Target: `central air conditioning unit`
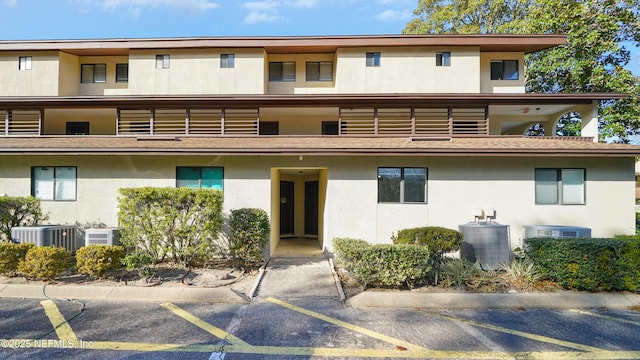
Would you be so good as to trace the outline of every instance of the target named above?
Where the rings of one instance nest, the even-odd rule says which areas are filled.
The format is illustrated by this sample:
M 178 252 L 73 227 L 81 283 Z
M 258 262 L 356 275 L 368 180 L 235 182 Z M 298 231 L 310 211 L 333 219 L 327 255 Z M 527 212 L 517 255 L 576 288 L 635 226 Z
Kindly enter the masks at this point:
M 529 225 L 524 227 L 524 239 L 541 237 L 546 238 L 570 238 L 591 237 L 591 229 L 589 228 L 571 226 L 553 225 Z
M 77 234 L 78 230 L 76 226 L 64 225 L 41 225 L 43 226 L 21 227 L 13 227 L 11 230 L 11 239 L 20 243 L 32 243 L 37 246 L 49 246 L 62 247 L 69 251 L 76 251 L 80 246 Z
M 85 230 L 85 246 L 94 245 L 120 245 L 120 234 L 117 228 L 93 228 Z

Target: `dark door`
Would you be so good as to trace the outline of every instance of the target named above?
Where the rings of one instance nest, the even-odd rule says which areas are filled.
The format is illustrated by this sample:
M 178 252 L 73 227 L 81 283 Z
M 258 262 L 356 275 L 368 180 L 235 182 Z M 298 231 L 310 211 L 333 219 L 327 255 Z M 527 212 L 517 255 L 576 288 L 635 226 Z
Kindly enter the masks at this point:
M 294 182 L 282 181 L 280 183 L 280 234 L 294 234 Z
M 310 181 L 305 183 L 305 229 L 304 233 L 310 235 L 318 235 L 318 181 Z

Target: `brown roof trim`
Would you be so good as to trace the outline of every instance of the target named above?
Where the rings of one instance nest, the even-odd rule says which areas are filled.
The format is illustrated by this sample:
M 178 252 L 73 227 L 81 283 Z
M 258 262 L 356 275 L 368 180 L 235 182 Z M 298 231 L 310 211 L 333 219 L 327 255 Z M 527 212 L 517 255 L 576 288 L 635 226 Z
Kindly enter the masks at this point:
M 56 50 L 78 55 L 118 54 L 123 55 L 132 49 L 166 49 L 189 48 L 264 48 L 269 53 L 290 52 L 334 52 L 337 48 L 358 47 L 434 46 L 442 47 L 449 46 L 477 46 L 482 51 L 522 51 L 528 53 L 566 44 L 567 35 L 554 34 L 536 34 L 530 35 L 508 34 L 480 34 L 462 35 L 458 34 L 424 35 L 355 35 L 333 36 L 294 36 L 218 37 L 139 38 L 103 39 L 36 40 L 15 41 L 17 40 L 0 41 L 0 51 L 21 51 Z
M 485 94 L 390 94 L 298 95 L 240 95 L 236 96 L 216 95 L 193 95 L 183 96 L 179 95 L 139 96 L 78 96 L 66 97 L 62 96 L 40 97 L 0 97 L 0 109 L 39 108 L 60 108 L 79 107 L 90 108 L 113 107 L 212 107 L 252 107 L 341 106 L 465 106 L 559 104 L 589 104 L 594 101 L 626 99 L 629 94 L 609 93 L 591 93 L 569 94 L 562 93 L 548 94 L 500 94 L 489 93 Z

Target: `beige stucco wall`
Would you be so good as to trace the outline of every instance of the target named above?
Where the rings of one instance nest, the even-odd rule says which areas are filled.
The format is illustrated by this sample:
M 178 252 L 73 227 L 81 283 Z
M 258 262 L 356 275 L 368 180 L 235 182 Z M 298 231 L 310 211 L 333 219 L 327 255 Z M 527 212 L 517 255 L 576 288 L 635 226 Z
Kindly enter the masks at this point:
M 480 89 L 480 53 L 477 47 L 402 47 L 398 48 L 360 48 L 338 49 L 337 54 L 336 93 L 477 93 Z M 451 66 L 436 66 L 435 58 L 436 52 L 451 51 Z M 380 67 L 365 67 L 366 52 L 380 52 Z
M 0 87 L 0 96 L 58 96 L 58 53 L 50 51 L 37 52 L 31 51 L 24 52 L 0 52 L 0 72 L 2 75 L 2 83 Z M 19 70 L 19 56 L 32 56 L 32 70 Z
M 60 96 L 69 96 L 78 95 L 80 83 L 80 63 L 79 57 L 67 53 L 61 52 L 58 54 L 59 58 L 59 75 L 58 79 L 59 87 L 58 91 Z
M 480 54 L 480 91 L 483 93 L 525 93 L 525 74 L 524 53 L 496 52 L 484 52 Z M 518 70 L 519 76 L 518 80 L 491 80 L 491 70 L 490 65 L 491 61 L 497 61 L 500 60 L 518 60 L 519 69 Z
M 336 58 L 334 54 L 319 54 L 269 54 L 265 61 L 266 65 L 265 80 L 267 83 L 267 92 L 270 94 L 304 94 L 327 93 L 335 93 L 335 80 Z M 321 62 L 323 61 L 329 61 L 333 62 L 334 74 L 334 81 L 306 81 L 306 62 Z M 270 62 L 295 62 L 295 70 L 296 72 L 295 81 L 269 81 L 268 66 Z
M 114 135 L 116 132 L 116 122 L 117 112 L 115 108 L 107 108 L 103 109 L 45 109 L 43 128 L 43 133 L 49 135 L 66 135 L 66 122 L 89 122 L 90 135 Z
M 547 158 L 543 159 L 510 157 L 490 158 L 438 158 L 420 157 L 404 158 L 382 157 L 273 157 L 163 156 L 1 156 L 0 193 L 16 196 L 30 194 L 31 166 L 77 166 L 77 201 L 67 202 L 43 201 L 43 209 L 51 215 L 50 223 L 101 222 L 111 226 L 116 226 L 118 188 L 124 187 L 153 186 L 175 186 L 175 166 L 224 166 L 224 213 L 240 207 L 260 207 L 271 213 L 272 219 L 279 219 L 272 202 L 273 190 L 271 180 L 274 169 L 326 169 L 326 196 L 321 230 L 327 247 L 331 247 L 330 239 L 337 237 L 356 237 L 375 243 L 388 243 L 393 233 L 404 228 L 430 225 L 454 228 L 473 220 L 473 211 L 477 208 L 492 208 L 496 210 L 498 223 L 509 225 L 512 247 L 521 246 L 523 226 L 537 224 L 591 227 L 593 238 L 635 233 L 635 160 L 631 158 Z M 535 167 L 586 168 L 586 205 L 535 205 L 533 180 Z M 428 167 L 428 204 L 377 204 L 377 170 L 378 166 Z
M 129 58 L 129 79 L 128 90 L 116 92 L 119 94 L 131 94 L 136 95 L 147 94 L 264 94 L 264 52 L 260 49 L 222 49 L 170 50 L 131 50 Z M 220 54 L 235 53 L 235 68 L 220 68 Z M 156 69 L 156 55 L 168 54 L 170 58 L 170 67 L 166 69 Z

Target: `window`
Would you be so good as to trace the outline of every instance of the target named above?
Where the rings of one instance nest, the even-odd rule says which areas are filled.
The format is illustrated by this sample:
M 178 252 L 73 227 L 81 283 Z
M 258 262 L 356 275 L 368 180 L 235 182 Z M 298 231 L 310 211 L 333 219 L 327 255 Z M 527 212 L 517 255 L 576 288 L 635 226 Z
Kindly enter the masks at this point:
M 378 203 L 427 203 L 426 193 L 427 177 L 427 168 L 378 168 Z
M 223 167 L 176 167 L 176 187 L 201 188 L 205 188 L 219 190 L 223 189 Z
M 518 65 L 518 60 L 504 60 L 502 61 L 491 61 L 491 80 L 519 80 Z
M 88 135 L 89 133 L 89 122 L 66 122 L 66 135 Z
M 369 67 L 379 67 L 380 65 L 380 52 L 367 52 L 366 55 L 366 66 Z
M 451 53 L 449 52 L 439 52 L 437 53 L 436 54 L 436 66 L 450 66 L 451 62 Z
M 269 81 L 280 82 L 295 81 L 295 62 L 269 62 Z
M 128 64 L 116 64 L 116 82 L 119 83 L 127 83 L 128 81 Z
M 306 62 L 306 81 L 333 81 L 333 61 L 325 61 L 323 62 Z
M 220 61 L 220 67 L 223 68 L 234 68 L 235 56 L 234 54 L 221 54 Z
M 279 133 L 279 122 L 277 121 L 260 121 L 259 124 L 259 135 L 278 135 Z
M 164 54 L 160 55 L 156 55 L 156 68 L 159 69 L 168 69 L 170 66 L 170 56 L 167 54 Z
M 338 132 L 338 121 L 323 121 L 322 124 L 322 135 L 339 135 Z
M 59 167 L 32 167 L 32 195 L 42 200 L 65 201 L 72 201 L 76 200 L 76 167 Z
M 102 83 L 106 82 L 106 64 L 81 64 L 81 83 Z
M 19 59 L 19 70 L 31 70 L 32 68 L 32 57 L 30 56 L 20 56 Z
M 536 204 L 552 204 L 575 205 L 581 205 L 585 204 L 585 169 L 565 169 L 539 168 L 535 170 L 535 200 Z

